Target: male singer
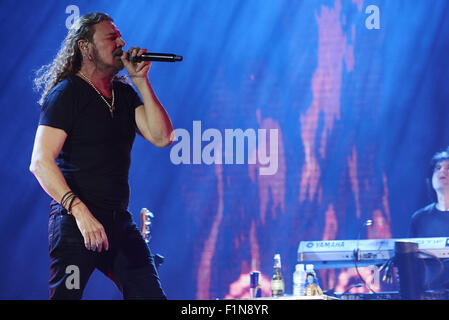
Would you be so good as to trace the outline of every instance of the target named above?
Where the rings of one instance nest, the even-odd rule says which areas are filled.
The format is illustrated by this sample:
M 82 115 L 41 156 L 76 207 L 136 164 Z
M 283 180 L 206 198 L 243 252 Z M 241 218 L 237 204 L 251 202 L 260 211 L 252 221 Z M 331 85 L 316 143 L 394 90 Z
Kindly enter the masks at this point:
M 109 16 L 103 13 L 90 13 L 79 18 L 70 29 L 55 59 L 49 65 L 42 67 L 35 81 L 36 86 L 43 91 L 40 103 L 42 107 L 34 144 L 30 169 L 51 199 L 48 230 L 50 263 L 49 293 L 51 299 L 81 299 L 86 283 L 96 267 L 113 280 L 123 295 L 123 299 L 166 299 L 151 255 L 148 248 L 128 211 L 129 191 L 128 177 L 131 151 L 136 132 L 156 146 L 163 147 L 170 145 L 174 137 L 174 131 L 169 117 L 153 91 L 148 78 L 150 62 L 132 63 L 128 61 L 128 53 L 122 50 L 125 44 L 119 31 Z M 132 87 L 115 74 L 125 68 L 140 97 Z M 130 48 L 131 56 L 140 55 L 147 51 L 137 48 Z M 76 268 L 79 272 L 79 282 L 69 277 Z

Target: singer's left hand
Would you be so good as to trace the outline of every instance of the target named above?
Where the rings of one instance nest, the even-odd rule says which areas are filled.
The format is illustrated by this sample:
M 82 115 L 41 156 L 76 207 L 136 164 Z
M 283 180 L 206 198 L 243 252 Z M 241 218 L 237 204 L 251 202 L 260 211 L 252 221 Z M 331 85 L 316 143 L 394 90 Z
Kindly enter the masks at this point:
M 128 60 L 128 52 L 124 51 L 121 57 L 121 59 L 132 81 L 143 79 L 146 79 L 151 65 L 151 61 L 144 61 L 133 63 Z M 141 49 L 138 47 L 131 47 L 128 51 L 130 52 L 132 57 L 136 56 L 140 56 L 145 53 L 149 51 L 146 49 Z

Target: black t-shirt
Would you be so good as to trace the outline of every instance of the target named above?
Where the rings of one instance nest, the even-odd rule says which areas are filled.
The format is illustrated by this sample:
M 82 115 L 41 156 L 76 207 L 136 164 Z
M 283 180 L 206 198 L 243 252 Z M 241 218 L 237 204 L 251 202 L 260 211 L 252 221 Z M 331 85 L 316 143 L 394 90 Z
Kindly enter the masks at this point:
M 449 237 L 449 211 L 441 211 L 436 208 L 436 203 L 433 203 L 419 210 L 414 213 L 411 219 L 410 230 L 410 237 Z
M 415 212 L 412 216 L 410 225 L 409 236 L 413 238 L 438 237 L 445 237 L 449 238 L 449 211 L 441 211 L 436 208 L 436 203 L 433 203 Z M 449 289 L 449 259 L 441 259 L 440 261 L 428 259 L 424 259 L 425 263 L 425 273 L 424 280 L 426 285 L 428 285 L 427 289 Z
M 67 134 L 67 138 L 56 161 L 72 191 L 77 194 L 82 201 L 105 209 L 126 209 L 129 201 L 129 188 L 128 177 L 131 160 L 131 151 L 137 129 L 135 118 L 135 108 L 143 104 L 136 92 L 131 86 L 117 80 L 113 81 L 113 86 L 115 97 L 115 110 L 112 118 L 107 105 L 96 91 L 85 81 L 77 76 L 70 76 L 54 87 L 46 97 L 40 115 L 39 125 L 46 125 L 64 130 Z

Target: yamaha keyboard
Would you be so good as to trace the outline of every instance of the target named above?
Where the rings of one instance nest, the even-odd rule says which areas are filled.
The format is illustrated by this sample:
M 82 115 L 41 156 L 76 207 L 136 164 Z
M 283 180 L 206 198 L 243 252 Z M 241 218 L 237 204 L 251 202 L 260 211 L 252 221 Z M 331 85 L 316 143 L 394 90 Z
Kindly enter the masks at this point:
M 418 243 L 419 258 L 449 258 L 449 238 L 443 237 L 435 237 L 433 238 L 414 238 L 392 239 L 345 240 L 317 241 L 301 241 L 298 248 L 298 263 L 313 264 L 316 269 L 343 268 L 348 268 L 356 266 L 359 267 L 379 265 L 394 257 L 395 243 L 399 241 Z

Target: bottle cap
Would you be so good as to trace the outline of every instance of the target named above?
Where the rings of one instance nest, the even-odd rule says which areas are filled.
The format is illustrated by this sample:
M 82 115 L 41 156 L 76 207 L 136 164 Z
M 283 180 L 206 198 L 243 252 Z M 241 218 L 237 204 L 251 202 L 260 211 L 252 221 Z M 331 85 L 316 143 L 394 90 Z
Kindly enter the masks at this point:
M 306 264 L 306 270 L 311 271 L 315 270 L 314 269 L 314 265 L 312 264 Z
M 276 268 L 280 268 L 281 266 L 281 261 L 280 254 L 275 254 L 274 259 L 274 267 Z
M 296 270 L 299 271 L 304 271 L 304 264 L 296 264 Z

